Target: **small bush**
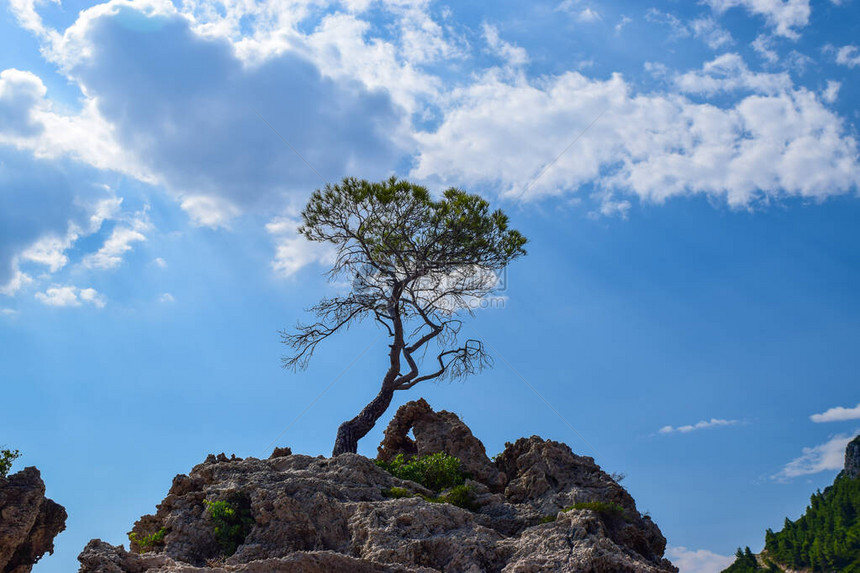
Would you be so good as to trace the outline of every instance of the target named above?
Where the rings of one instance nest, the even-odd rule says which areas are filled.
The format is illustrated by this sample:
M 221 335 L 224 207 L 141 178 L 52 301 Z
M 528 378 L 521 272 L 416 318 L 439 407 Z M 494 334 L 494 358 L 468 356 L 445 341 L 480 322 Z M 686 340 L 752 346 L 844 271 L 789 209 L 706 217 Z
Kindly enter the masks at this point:
M 405 488 L 397 487 L 391 487 L 382 491 L 383 495 L 388 498 L 395 499 L 405 498 L 413 496 L 413 493 Z
M 221 547 L 223 555 L 230 557 L 244 541 L 254 524 L 250 509 L 250 501 L 247 496 L 237 495 L 229 501 L 213 501 L 203 500 L 208 512 L 214 523 L 215 537 Z
M 444 502 L 472 511 L 476 511 L 479 507 L 476 501 L 475 494 L 472 487 L 464 485 L 458 485 L 441 495 L 439 499 Z
M 6 477 L 11 468 L 12 464 L 20 455 L 19 450 L 9 450 L 4 448 L 0 448 L 0 477 Z
M 402 454 L 398 454 L 391 462 L 375 461 L 376 465 L 387 471 L 394 476 L 401 479 L 413 481 L 422 485 L 427 488 L 437 492 L 463 484 L 466 478 L 459 459 L 441 452 L 437 452 L 423 457 L 406 459 Z
M 557 514 L 551 514 L 545 516 L 541 518 L 540 523 L 542 524 L 554 522 L 557 520 Z
M 144 553 L 157 546 L 160 546 L 164 544 L 164 538 L 166 534 L 167 530 L 163 527 L 155 533 L 150 535 L 139 536 L 134 532 L 129 533 L 128 536 L 129 540 L 137 545 L 139 553 Z

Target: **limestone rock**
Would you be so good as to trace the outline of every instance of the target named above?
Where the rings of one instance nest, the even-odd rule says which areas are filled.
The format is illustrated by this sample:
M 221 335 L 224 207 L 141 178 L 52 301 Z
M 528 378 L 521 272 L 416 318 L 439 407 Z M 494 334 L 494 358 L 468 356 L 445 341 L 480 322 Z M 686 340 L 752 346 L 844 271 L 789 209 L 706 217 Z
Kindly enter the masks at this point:
M 508 444 L 497 465 L 487 459 L 483 446 L 454 414 L 433 412 L 423 400 L 401 407 L 379 452 L 392 458 L 395 452 L 431 453 L 434 447 L 460 457 L 475 479 L 466 481 L 475 493 L 476 511 L 423 499 L 435 495 L 416 483 L 395 478 L 361 455 L 345 454 L 331 459 L 292 454 L 263 459 L 210 456 L 187 475 L 178 475 L 155 514 L 142 517 L 133 528 L 138 540 L 164 529 L 163 541 L 143 548 L 133 542 L 129 551 L 93 539 L 80 556 L 81 573 L 274 573 L 285 572 L 432 573 L 535 572 L 540 571 L 662 573 L 678 572 L 663 556 L 665 540 L 652 520 L 639 514 L 631 496 L 589 458 L 575 455 L 566 445 L 533 437 Z M 234 555 L 223 558 L 205 502 L 225 500 L 246 507 L 253 521 Z M 580 500 L 613 503 L 611 513 L 585 509 L 564 510 Z M 394 499 L 385 496 L 394 487 L 405 489 L 413 495 Z M 403 440 L 411 426 L 416 440 Z
M 0 476 L 0 570 L 4 573 L 29 573 L 36 562 L 46 553 L 53 553 L 53 541 L 56 535 L 65 529 L 66 511 L 62 506 L 45 497 L 45 486 L 37 467 L 28 467 L 23 470 L 6 478 Z
M 844 473 L 851 478 L 856 478 L 860 477 L 860 435 L 858 435 L 846 446 Z
M 423 398 L 406 404 L 399 408 L 386 430 L 383 441 L 379 447 L 377 459 L 390 462 L 399 452 L 407 456 L 422 456 L 438 452 L 442 452 L 460 459 L 465 469 L 475 480 L 488 485 L 491 489 L 500 491 L 505 485 L 504 477 L 487 456 L 484 445 L 459 418 L 456 414 L 445 411 L 434 412 Z M 414 440 L 407 435 L 411 429 L 414 434 Z

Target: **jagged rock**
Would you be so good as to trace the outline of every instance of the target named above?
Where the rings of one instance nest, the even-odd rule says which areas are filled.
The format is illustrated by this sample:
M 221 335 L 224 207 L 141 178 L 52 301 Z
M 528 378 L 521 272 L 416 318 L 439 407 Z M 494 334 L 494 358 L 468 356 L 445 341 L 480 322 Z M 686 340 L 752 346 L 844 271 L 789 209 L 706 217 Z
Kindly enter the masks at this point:
M 401 453 L 407 456 L 421 456 L 438 452 L 442 452 L 460 459 L 465 469 L 476 480 L 487 485 L 494 490 L 501 491 L 505 484 L 504 477 L 487 456 L 483 443 L 473 435 L 471 431 L 456 414 L 446 411 L 435 412 L 423 398 L 400 406 L 385 432 L 383 441 L 379 447 L 377 459 L 389 461 Z M 415 439 L 411 439 L 408 434 L 411 429 Z
M 858 435 L 846 446 L 844 473 L 851 478 L 856 478 L 860 477 L 860 435 Z
M 46 553 L 53 553 L 53 541 L 56 535 L 65 529 L 66 511 L 62 506 L 45 497 L 45 485 L 37 468 L 29 467 L 9 477 L 0 477 L 0 570 L 4 573 L 29 573 L 36 562 Z
M 426 442 L 440 444 L 473 468 L 491 464 L 494 471 L 473 471 L 474 480 L 468 480 L 478 505 L 475 512 L 448 504 L 426 501 L 435 494 L 413 482 L 395 478 L 358 454 L 344 454 L 331 459 L 294 454 L 263 459 L 210 456 L 187 475 L 176 476 L 168 494 L 154 515 L 141 517 L 132 530 L 139 539 L 165 529 L 164 539 L 139 556 L 140 544 L 132 543 L 130 552 L 94 539 L 80 556 L 81 573 L 266 573 L 291 572 L 456 573 L 561 571 L 584 572 L 677 573 L 677 569 L 662 557 L 665 541 L 655 523 L 639 514 L 632 498 L 589 458 L 574 455 L 566 445 L 533 437 L 508 444 L 497 466 L 487 459 L 482 445 L 454 414 L 432 412 L 426 404 L 412 404 L 398 420 L 398 432 L 388 432 L 383 450 L 393 457 L 403 427 L 421 419 L 427 423 L 414 425 L 416 454 Z M 245 505 L 254 521 L 235 553 L 224 560 L 204 501 L 231 500 Z M 586 509 L 563 510 L 578 501 L 602 501 L 622 509 L 609 513 Z M 413 497 L 386 498 L 392 487 L 405 488 Z M 464 444 L 437 434 L 449 427 Z

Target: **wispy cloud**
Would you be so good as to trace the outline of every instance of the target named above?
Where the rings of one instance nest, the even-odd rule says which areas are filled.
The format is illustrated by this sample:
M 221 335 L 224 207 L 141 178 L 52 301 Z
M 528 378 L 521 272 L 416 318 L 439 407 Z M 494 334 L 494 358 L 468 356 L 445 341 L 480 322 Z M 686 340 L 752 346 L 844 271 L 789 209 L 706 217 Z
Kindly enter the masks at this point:
M 844 454 L 846 446 L 853 436 L 848 434 L 839 434 L 822 444 L 812 447 L 803 448 L 802 455 L 788 463 L 781 471 L 771 477 L 776 480 L 783 481 L 801 476 L 819 473 L 824 471 L 839 470 L 844 467 Z
M 666 550 L 666 555 L 679 569 L 681 573 L 719 573 L 727 567 L 733 562 L 734 557 L 721 555 L 704 549 L 692 550 L 682 546 L 669 546 Z
M 669 425 L 662 427 L 658 432 L 662 434 L 681 433 L 687 433 L 703 429 L 717 427 L 737 425 L 740 421 L 736 420 L 729 420 L 712 418 L 709 420 L 703 420 L 694 424 L 675 427 Z
M 817 423 L 846 421 L 860 419 L 860 404 L 853 408 L 837 407 L 831 408 L 820 414 L 814 414 L 810 416 L 811 421 Z

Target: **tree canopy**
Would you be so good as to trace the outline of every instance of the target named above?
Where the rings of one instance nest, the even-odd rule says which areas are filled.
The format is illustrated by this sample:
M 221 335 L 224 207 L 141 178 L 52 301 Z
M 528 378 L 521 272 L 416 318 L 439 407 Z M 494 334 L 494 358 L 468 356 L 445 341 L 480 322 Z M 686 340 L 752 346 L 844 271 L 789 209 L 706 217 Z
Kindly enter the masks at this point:
M 508 217 L 500 210 L 491 211 L 487 200 L 452 187 L 435 200 L 426 188 L 394 177 L 378 183 L 351 178 L 313 193 L 302 213 L 303 223 L 298 231 L 309 240 L 332 245 L 337 256 L 328 275 L 331 281 L 347 279 L 352 287 L 346 295 L 323 299 L 309 310 L 318 320 L 282 333 L 282 339 L 293 351 L 283 359 L 285 367 L 305 368 L 320 343 L 356 322 L 372 318 L 390 337 L 388 371 L 383 375 L 380 393 L 357 417 L 340 425 L 333 454 L 356 451 L 357 441 L 369 431 L 388 406 L 394 391 L 410 389 L 422 381 L 460 378 L 478 371 L 491 362 L 481 340 L 458 341 L 463 317 L 472 314 L 476 304 L 497 289 L 497 273 L 525 252 L 526 238 L 508 226 Z M 430 365 L 424 366 L 423 356 L 435 345 Z

